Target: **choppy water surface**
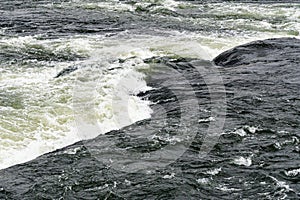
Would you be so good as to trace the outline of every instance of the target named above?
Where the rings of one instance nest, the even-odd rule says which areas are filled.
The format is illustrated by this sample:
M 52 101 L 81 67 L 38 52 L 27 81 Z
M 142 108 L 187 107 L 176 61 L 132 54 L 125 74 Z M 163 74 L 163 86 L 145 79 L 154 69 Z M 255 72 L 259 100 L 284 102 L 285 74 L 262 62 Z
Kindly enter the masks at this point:
M 266 199 L 299 199 L 299 169 L 300 165 L 299 148 L 299 83 L 299 40 L 278 39 L 273 42 L 260 43 L 225 54 L 229 60 L 222 61 L 214 60 L 218 67 L 211 71 L 213 58 L 226 50 L 248 42 L 270 38 L 288 37 L 299 38 L 300 22 L 300 3 L 264 2 L 259 3 L 157 0 L 129 1 L 57 1 L 0 1 L 0 8 L 0 165 L 1 171 L 0 197 L 10 199 L 31 198 L 57 199 L 63 196 L 67 199 L 77 198 L 96 199 L 200 199 L 243 199 L 261 198 Z M 198 152 L 202 150 L 209 124 L 218 120 L 213 111 L 216 106 L 225 120 L 218 134 L 220 138 L 209 154 L 199 160 Z M 217 96 L 211 96 L 209 77 L 217 71 L 223 82 Z M 48 154 L 28 163 L 16 165 L 79 141 L 76 145 Z M 189 61 L 196 59 L 200 60 L 200 74 Z M 219 100 L 220 96 L 225 107 L 220 111 Z M 170 144 L 168 152 L 159 151 Z

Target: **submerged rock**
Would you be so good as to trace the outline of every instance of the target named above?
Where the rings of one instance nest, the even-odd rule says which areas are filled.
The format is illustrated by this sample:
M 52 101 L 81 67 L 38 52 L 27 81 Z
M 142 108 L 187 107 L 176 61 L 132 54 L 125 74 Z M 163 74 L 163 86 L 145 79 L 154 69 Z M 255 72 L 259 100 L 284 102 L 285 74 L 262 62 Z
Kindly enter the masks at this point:
M 124 128 L 110 132 L 92 139 L 83 141 L 41 156 L 29 162 L 0 170 L 0 199 L 217 199 L 221 197 L 225 199 L 259 199 L 280 198 L 299 199 L 300 186 L 296 178 L 284 172 L 299 169 L 300 114 L 299 88 L 300 82 L 300 40 L 292 38 L 279 38 L 254 42 L 236 47 L 219 55 L 214 60 L 215 64 L 223 67 L 218 68 L 226 89 L 227 111 L 224 132 L 213 149 L 206 157 L 199 159 L 198 154 L 209 124 L 213 119 L 204 124 L 202 119 L 211 119 L 210 91 L 206 88 L 207 84 L 193 65 L 190 59 L 175 58 L 153 58 L 144 61 L 152 65 L 146 81 L 152 89 L 138 95 L 142 98 L 148 99 L 155 103 L 151 107 L 154 111 L 151 119 L 141 121 Z M 181 133 L 186 134 L 190 132 L 198 133 L 189 148 L 182 156 L 172 160 L 171 164 L 161 167 L 161 162 L 169 163 L 168 157 L 181 147 Z M 183 119 L 184 111 L 190 108 L 190 99 L 197 98 L 200 112 L 188 112 L 187 120 Z M 143 171 L 122 171 L 120 167 L 150 165 L 155 169 Z M 151 155 L 167 146 L 171 147 L 167 153 L 153 159 Z M 247 164 L 236 164 L 236 158 L 246 158 Z M 206 173 L 216 169 L 221 169 L 219 173 Z M 241 128 L 246 134 L 236 134 Z M 170 173 L 173 178 L 163 178 Z M 69 73 L 72 68 L 60 74 Z M 186 81 L 191 88 L 186 88 Z
M 299 55 L 300 51 L 300 40 L 295 38 L 272 38 L 274 39 L 261 40 L 238 46 L 224 52 L 219 55 L 213 60 L 216 65 L 226 67 L 233 67 L 241 65 L 274 63 L 276 62 L 280 63 L 284 61 L 295 62 L 300 63 L 300 59 Z
M 54 78 L 58 78 L 69 74 L 77 70 L 79 68 L 76 66 L 71 66 L 69 67 L 68 67 L 59 72 Z

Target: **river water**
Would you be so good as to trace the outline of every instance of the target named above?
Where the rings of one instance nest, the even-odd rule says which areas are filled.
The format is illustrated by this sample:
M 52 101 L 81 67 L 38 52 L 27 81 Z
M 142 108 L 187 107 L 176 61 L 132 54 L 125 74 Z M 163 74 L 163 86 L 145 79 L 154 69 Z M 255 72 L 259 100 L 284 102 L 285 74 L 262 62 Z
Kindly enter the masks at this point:
M 290 37 L 299 38 L 300 22 L 300 3 L 295 2 L 289 3 L 284 2 L 202 1 L 148 0 L 135 1 L 61 0 L 16 1 L 1 0 L 0 8 L 0 169 L 4 169 L 33 159 L 44 154 L 80 141 L 86 141 L 87 150 L 93 155 L 106 164 L 108 159 L 101 158 L 101 153 L 94 153 L 94 146 L 89 141 L 99 135 L 137 123 L 124 130 L 138 132 L 132 135 L 141 135 L 150 130 L 165 127 L 151 137 L 154 145 L 142 148 L 142 152 L 150 152 L 158 149 L 166 143 L 175 145 L 186 139 L 188 145 L 197 146 L 200 142 L 191 141 L 199 130 L 194 123 L 205 124 L 216 120 L 211 114 L 211 107 L 201 107 L 195 112 L 191 109 L 197 100 L 212 97 L 206 92 L 199 92 L 194 86 L 198 80 L 187 83 L 186 71 L 180 71 L 174 65 L 194 59 L 202 60 L 200 64 L 210 68 L 212 59 L 226 50 L 248 42 L 270 38 Z M 104 198 L 118 198 L 138 199 L 150 195 L 149 199 L 169 199 L 174 197 L 170 191 L 174 190 L 179 199 L 213 198 L 221 199 L 224 194 L 234 193 L 233 198 L 242 198 L 243 189 L 248 188 L 245 197 L 250 199 L 256 196 L 267 199 L 299 198 L 299 97 L 296 90 L 277 87 L 262 86 L 258 89 L 254 82 L 266 84 L 262 78 L 249 78 L 245 72 L 239 68 L 224 72 L 214 71 L 225 86 L 220 88 L 226 95 L 221 103 L 226 104 L 229 120 L 225 116 L 220 133 L 224 141 L 214 149 L 213 145 L 205 153 L 212 150 L 217 154 L 199 163 L 194 163 L 183 156 L 180 164 L 169 165 L 182 155 L 177 154 L 154 166 L 160 168 L 168 166 L 168 170 L 157 173 L 147 169 L 146 173 L 149 183 L 160 188 L 141 186 L 143 192 L 138 192 L 138 182 L 143 182 L 143 176 L 136 176 L 137 181 L 133 184 L 135 176 L 130 176 L 131 180 L 122 179 L 132 189 L 126 193 L 125 185 L 118 189 L 121 179 L 104 181 L 99 190 Z M 273 95 L 263 96 L 261 88 L 269 89 L 290 97 L 294 94 L 295 103 L 284 112 L 278 111 L 280 103 Z M 286 70 L 285 80 L 298 86 L 299 80 L 296 75 L 299 71 L 293 72 Z M 118 170 L 134 173 L 145 168 L 131 166 L 127 169 L 122 169 L 125 161 L 112 166 Z M 247 104 L 252 105 L 253 101 L 259 102 L 258 109 L 249 116 L 244 116 Z M 187 139 L 173 133 L 179 123 L 189 134 Z M 287 123 L 268 121 L 265 115 L 286 119 Z M 114 145 L 107 139 L 102 139 L 101 149 Z M 251 68 L 256 74 L 271 73 L 272 69 L 259 71 Z M 250 169 L 253 165 L 263 173 L 259 175 Z M 149 126 L 139 124 L 139 121 L 152 120 Z M 165 106 L 159 103 L 171 101 L 174 97 L 178 100 Z M 264 167 L 274 170 L 274 174 L 264 171 Z M 226 102 L 226 97 L 230 99 L 230 95 L 236 96 L 230 102 Z M 164 98 L 154 96 L 160 92 L 164 93 Z M 118 160 L 124 157 L 112 155 L 106 154 Z M 238 85 L 239 79 L 240 74 L 244 82 Z M 164 85 L 164 90 L 152 92 Z M 240 110 L 233 117 L 232 110 Z M 180 112 L 181 119 L 177 119 L 176 112 Z M 128 158 L 128 163 L 139 160 Z M 171 180 L 163 187 L 162 181 Z M 290 109 L 295 109 L 296 114 L 289 113 Z M 249 178 L 243 179 L 243 170 Z M 270 84 L 282 81 L 273 79 Z M 236 170 L 231 171 L 229 166 L 235 166 Z M 239 182 L 244 188 L 234 186 Z M 260 108 L 261 102 L 269 102 Z M 232 77 L 234 87 L 229 84 Z M 71 194 L 70 200 L 78 195 Z M 178 166 L 184 171 L 177 172 Z M 261 157 L 264 151 L 265 162 Z M 208 84 L 209 80 L 204 79 L 204 83 Z M 80 151 L 81 146 L 73 149 Z M 170 67 L 176 68 L 176 74 Z M 202 149 L 195 147 L 192 151 Z M 184 192 L 179 193 L 181 186 Z M 185 146 L 181 152 L 189 148 Z M 176 176 L 187 178 L 182 180 Z M 172 148 L 167 151 L 172 154 Z M 107 188 L 114 192 L 107 192 Z

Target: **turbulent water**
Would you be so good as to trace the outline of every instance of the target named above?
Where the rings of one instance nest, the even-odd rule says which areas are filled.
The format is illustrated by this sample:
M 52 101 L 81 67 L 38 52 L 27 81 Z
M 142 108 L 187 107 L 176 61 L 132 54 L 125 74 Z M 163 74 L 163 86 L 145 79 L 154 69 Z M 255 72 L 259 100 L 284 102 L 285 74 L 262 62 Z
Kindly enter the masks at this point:
M 234 1 L 195 1 L 149 0 L 135 1 L 61 0 L 15 1 L 1 0 L 0 8 L 0 170 L 0 199 L 255 199 L 298 199 L 300 195 L 300 142 L 300 78 L 300 44 L 299 39 L 300 21 L 300 3 L 294 2 L 290 3 L 277 1 L 252 2 Z

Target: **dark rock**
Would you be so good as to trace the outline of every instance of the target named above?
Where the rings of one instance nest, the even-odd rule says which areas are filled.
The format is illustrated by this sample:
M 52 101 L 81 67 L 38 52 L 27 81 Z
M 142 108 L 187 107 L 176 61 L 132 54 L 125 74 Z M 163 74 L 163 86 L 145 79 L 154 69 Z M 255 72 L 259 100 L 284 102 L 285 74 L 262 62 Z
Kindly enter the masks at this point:
M 79 68 L 76 66 L 71 66 L 69 67 L 68 67 L 59 72 L 54 78 L 58 78 L 69 74 L 77 70 Z
M 236 47 L 232 49 L 226 51 L 217 56 L 213 61 L 216 65 L 226 67 L 233 67 L 241 65 L 247 65 L 257 63 L 270 63 L 279 62 L 287 60 L 300 63 L 300 57 L 298 56 L 300 52 L 300 40 L 295 38 L 275 38 L 271 39 L 263 40 L 256 41 L 242 45 Z

